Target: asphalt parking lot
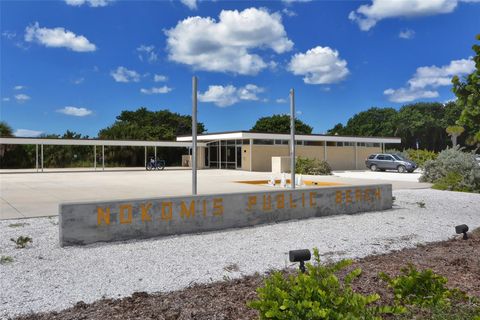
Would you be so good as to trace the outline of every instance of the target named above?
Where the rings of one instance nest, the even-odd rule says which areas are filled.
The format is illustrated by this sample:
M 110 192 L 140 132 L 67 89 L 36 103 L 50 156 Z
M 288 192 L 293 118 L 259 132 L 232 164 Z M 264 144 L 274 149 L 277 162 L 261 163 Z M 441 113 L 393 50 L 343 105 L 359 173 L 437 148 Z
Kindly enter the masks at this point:
M 12 219 L 47 216 L 54 216 L 58 214 L 59 203 L 88 201 L 115 200 L 154 197 L 188 195 L 191 191 L 191 171 L 177 168 L 160 171 L 146 171 L 141 168 L 134 168 L 127 170 L 86 171 L 81 169 L 73 170 L 46 170 L 42 173 L 30 171 L 0 170 L 0 219 Z M 198 171 L 198 194 L 205 194 L 249 191 L 272 190 L 269 186 L 242 184 L 234 182 L 241 180 L 271 179 L 272 174 L 267 172 L 251 172 L 236 170 L 224 170 L 210 169 Z M 430 184 L 418 183 L 419 173 L 403 174 L 392 172 L 348 171 L 339 171 L 330 176 L 313 176 L 305 178 L 313 180 L 340 183 L 350 185 L 385 183 L 391 183 L 394 190 L 405 189 L 428 188 Z M 278 179 L 281 175 L 272 176 Z

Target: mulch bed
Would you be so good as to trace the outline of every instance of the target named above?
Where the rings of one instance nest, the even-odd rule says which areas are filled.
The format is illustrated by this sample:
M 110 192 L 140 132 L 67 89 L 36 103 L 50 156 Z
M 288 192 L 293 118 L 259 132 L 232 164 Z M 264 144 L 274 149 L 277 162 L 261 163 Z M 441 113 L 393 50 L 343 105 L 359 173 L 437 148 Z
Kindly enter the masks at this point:
M 241 279 L 202 285 L 195 285 L 180 291 L 165 293 L 148 294 L 143 292 L 135 293 L 130 297 L 119 299 L 103 299 L 90 304 L 79 302 L 73 307 L 62 311 L 27 315 L 15 319 L 20 320 L 48 320 L 125 319 L 151 319 L 168 320 L 179 319 L 183 320 L 192 319 L 218 320 L 223 319 L 254 319 L 258 318 L 257 312 L 248 308 L 245 303 L 256 298 L 255 289 L 263 284 L 264 277 L 260 275 L 253 275 Z M 382 297 L 382 302 L 391 303 L 392 297 L 385 284 L 378 277 L 378 273 L 382 271 L 392 276 L 399 274 L 401 267 L 412 263 L 420 269 L 429 268 L 449 279 L 448 286 L 458 288 L 473 296 L 480 297 L 480 229 L 476 229 L 467 241 L 457 238 L 443 242 L 434 243 L 383 255 L 371 256 L 357 261 L 350 267 L 360 267 L 363 271 L 362 276 L 355 281 L 353 286 L 358 292 L 369 293 L 378 292 Z

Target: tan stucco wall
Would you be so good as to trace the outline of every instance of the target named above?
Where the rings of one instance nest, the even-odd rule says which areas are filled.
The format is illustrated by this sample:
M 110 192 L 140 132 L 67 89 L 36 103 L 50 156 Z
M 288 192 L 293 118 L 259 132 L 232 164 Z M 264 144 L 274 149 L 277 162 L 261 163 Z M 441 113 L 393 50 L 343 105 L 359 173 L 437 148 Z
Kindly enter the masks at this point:
M 357 162 L 355 166 L 355 146 L 341 147 L 333 147 L 327 146 L 327 161 L 334 170 L 344 170 L 365 169 L 365 160 L 368 155 L 381 152 L 381 147 L 357 147 Z M 253 156 L 252 163 L 252 170 L 256 171 L 271 172 L 271 157 L 289 156 L 289 149 L 288 145 L 252 145 Z M 324 160 L 324 146 L 296 146 L 296 155 L 300 157 L 306 157 L 312 159 Z M 242 170 L 250 170 L 250 145 L 242 145 Z
M 252 163 L 253 171 L 258 171 L 271 172 L 271 158 L 274 156 L 289 156 L 289 149 L 288 145 L 252 145 L 253 154 Z
M 357 154 L 357 169 L 362 169 L 360 170 L 366 169 L 365 162 L 366 158 L 370 155 L 376 153 L 381 153 L 382 151 L 381 147 L 358 147 Z

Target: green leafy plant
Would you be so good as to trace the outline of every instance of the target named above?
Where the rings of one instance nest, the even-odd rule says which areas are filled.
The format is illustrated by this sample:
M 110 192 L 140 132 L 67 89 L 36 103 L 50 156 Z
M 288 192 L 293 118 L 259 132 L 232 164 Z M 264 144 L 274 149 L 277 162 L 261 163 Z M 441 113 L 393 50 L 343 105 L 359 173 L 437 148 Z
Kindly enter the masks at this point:
M 23 227 L 30 224 L 27 223 L 15 223 L 7 225 L 12 228 Z
M 352 260 L 344 260 L 332 265 L 326 266 L 321 264 L 318 249 L 314 249 L 314 264 L 306 264 L 306 273 L 299 272 L 289 276 L 284 276 L 281 272 L 276 272 L 266 279 L 264 286 L 257 289 L 258 299 L 248 303 L 248 306 L 259 311 L 261 319 L 366 319 L 381 319 L 380 314 L 400 314 L 407 310 L 401 306 L 384 306 L 372 305 L 380 299 L 379 294 L 363 295 L 353 291 L 351 284 L 362 272 L 359 267 L 348 273 L 342 280 L 335 274 L 351 265 Z
M 417 204 L 419 208 L 426 208 L 426 203 L 423 201 L 419 201 L 415 203 Z
M 26 248 L 26 247 L 28 244 L 33 242 L 32 238 L 31 238 L 27 236 L 21 236 L 16 239 L 12 238 L 10 240 L 15 243 L 17 248 Z
M 298 157 L 296 160 L 296 167 L 295 171 L 299 174 L 314 175 L 331 175 L 331 167 L 326 161 L 322 161 L 317 159 L 313 159 Z
M 462 148 L 457 146 L 445 150 L 439 153 L 438 157 L 434 160 L 427 161 L 424 166 L 424 170 L 420 180 L 422 182 L 428 182 L 438 184 L 439 188 L 443 188 L 447 190 L 457 191 L 480 192 L 480 167 L 476 161 L 474 154 L 468 152 L 464 152 Z
M 437 158 L 438 154 L 433 151 L 418 149 L 420 150 L 412 149 L 408 149 L 404 152 L 406 152 L 407 158 L 408 159 L 416 163 L 419 167 L 423 168 L 426 162 L 430 160 L 434 160 Z
M 408 266 L 401 269 L 401 275 L 397 277 L 392 278 L 383 272 L 379 274 L 380 278 L 387 282 L 389 287 L 393 289 L 395 301 L 399 304 L 406 305 L 413 305 L 423 307 L 437 306 L 444 307 L 450 307 L 451 298 L 467 297 L 462 292 L 456 289 L 450 291 L 446 286 L 448 279 L 428 269 L 419 272 L 411 263 Z
M 14 261 L 12 257 L 8 256 L 1 256 L 0 259 L 0 264 L 5 264 L 12 263 Z

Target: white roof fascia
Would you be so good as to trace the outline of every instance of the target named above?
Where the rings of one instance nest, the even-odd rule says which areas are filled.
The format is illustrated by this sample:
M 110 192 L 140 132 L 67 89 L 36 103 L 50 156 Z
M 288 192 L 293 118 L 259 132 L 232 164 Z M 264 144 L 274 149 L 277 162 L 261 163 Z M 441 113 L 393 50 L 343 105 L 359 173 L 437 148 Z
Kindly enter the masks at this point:
M 165 141 L 146 141 L 124 140 L 107 140 L 85 139 L 69 139 L 29 138 L 2 138 L 0 140 L 0 144 L 30 145 L 83 145 L 92 146 L 96 145 L 101 146 L 141 146 L 174 147 L 191 147 L 191 142 Z M 203 142 L 197 146 L 203 147 L 206 146 Z

